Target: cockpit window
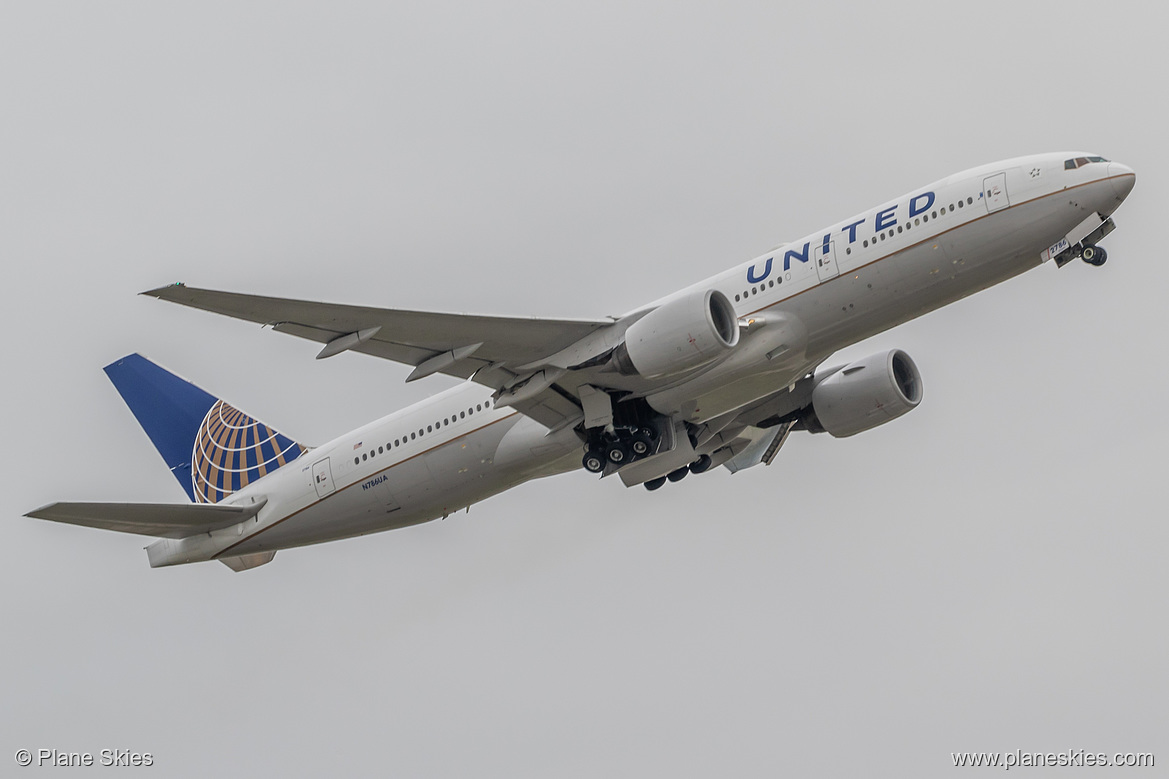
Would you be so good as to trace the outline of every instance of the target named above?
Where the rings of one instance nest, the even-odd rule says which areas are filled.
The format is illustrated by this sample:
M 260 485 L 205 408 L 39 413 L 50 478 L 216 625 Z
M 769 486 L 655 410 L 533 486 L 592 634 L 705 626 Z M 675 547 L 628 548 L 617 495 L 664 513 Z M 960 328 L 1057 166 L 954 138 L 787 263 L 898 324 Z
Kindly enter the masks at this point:
M 1107 159 L 1099 156 L 1092 156 L 1088 157 L 1081 157 L 1065 160 L 1065 170 L 1072 170 L 1090 163 L 1095 163 L 1110 162 Z

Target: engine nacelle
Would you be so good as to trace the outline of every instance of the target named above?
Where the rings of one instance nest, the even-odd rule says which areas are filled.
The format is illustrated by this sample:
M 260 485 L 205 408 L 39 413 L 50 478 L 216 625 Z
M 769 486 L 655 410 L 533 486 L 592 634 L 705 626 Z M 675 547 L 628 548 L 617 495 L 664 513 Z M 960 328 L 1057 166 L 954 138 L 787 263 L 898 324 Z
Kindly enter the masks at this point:
M 817 383 L 813 390 L 810 413 L 804 420 L 806 427 L 813 432 L 825 431 L 838 438 L 851 436 L 873 428 L 907 413 L 920 403 L 923 389 L 921 375 L 909 355 L 899 349 L 873 355 L 847 365 L 835 371 Z
M 681 373 L 710 363 L 736 346 L 739 340 L 739 325 L 733 306 L 726 295 L 716 290 L 700 290 L 661 306 L 631 325 L 625 333 L 625 340 L 617 349 L 614 356 L 616 367 L 623 373 L 651 379 Z

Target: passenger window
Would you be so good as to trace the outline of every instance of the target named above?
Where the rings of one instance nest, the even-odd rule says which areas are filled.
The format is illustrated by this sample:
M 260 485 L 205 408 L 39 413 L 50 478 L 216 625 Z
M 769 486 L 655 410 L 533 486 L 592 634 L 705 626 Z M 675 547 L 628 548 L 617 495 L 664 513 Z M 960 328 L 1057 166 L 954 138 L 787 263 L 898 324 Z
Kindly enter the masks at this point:
M 411 432 L 410 437 L 411 440 L 415 440 L 416 436 L 417 435 L 413 432 Z
M 364 452 L 361 456 L 363 461 L 365 461 L 367 458 L 367 454 L 365 453 Z
M 360 459 L 357 457 L 355 457 L 354 460 L 354 464 L 357 465 L 360 463 Z

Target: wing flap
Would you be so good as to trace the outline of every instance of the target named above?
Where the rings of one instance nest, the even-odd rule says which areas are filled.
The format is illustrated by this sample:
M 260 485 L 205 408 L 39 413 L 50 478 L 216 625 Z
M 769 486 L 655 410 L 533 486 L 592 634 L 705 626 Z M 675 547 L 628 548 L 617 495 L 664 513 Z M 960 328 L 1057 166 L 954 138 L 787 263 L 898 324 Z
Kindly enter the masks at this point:
M 64 523 L 156 537 L 177 539 L 227 527 L 242 521 L 255 514 L 261 504 L 247 507 L 216 504 L 175 504 L 59 502 L 42 507 L 24 516 Z

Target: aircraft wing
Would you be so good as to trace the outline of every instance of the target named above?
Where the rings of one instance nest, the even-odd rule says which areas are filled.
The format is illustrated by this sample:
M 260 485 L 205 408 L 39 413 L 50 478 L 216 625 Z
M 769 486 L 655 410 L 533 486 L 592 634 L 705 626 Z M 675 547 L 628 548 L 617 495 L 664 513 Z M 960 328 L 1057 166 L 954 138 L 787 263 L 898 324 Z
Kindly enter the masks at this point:
M 141 293 L 148 296 L 272 327 L 275 330 L 326 344 L 318 359 L 349 350 L 415 366 L 407 381 L 438 373 L 466 379 L 487 366 L 520 365 L 535 362 L 554 354 L 612 322 L 602 321 L 494 317 L 479 315 L 424 312 L 324 303 L 192 288 L 178 283 Z
M 252 506 L 242 506 L 215 504 L 84 503 L 57 502 L 43 507 L 24 515 L 30 517 L 77 525 L 164 538 L 182 538 L 233 525 L 255 515 L 262 503 Z

